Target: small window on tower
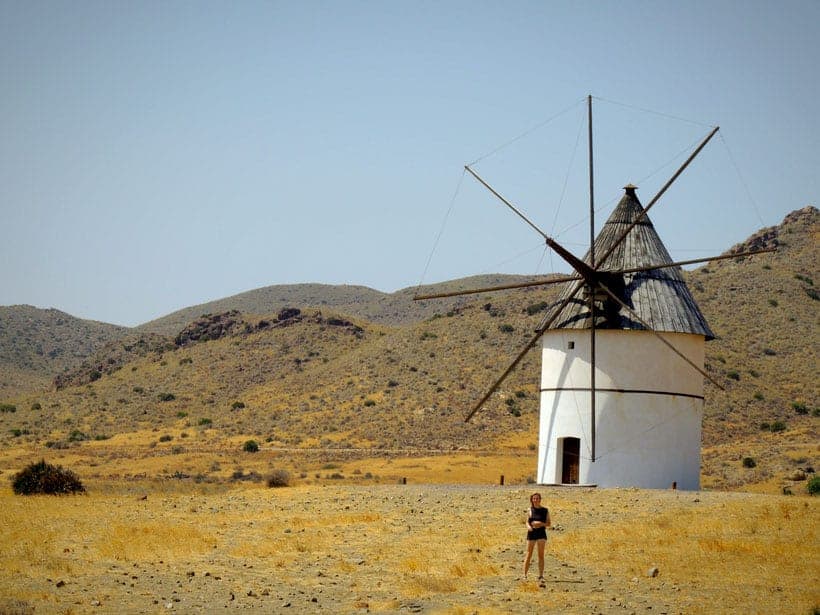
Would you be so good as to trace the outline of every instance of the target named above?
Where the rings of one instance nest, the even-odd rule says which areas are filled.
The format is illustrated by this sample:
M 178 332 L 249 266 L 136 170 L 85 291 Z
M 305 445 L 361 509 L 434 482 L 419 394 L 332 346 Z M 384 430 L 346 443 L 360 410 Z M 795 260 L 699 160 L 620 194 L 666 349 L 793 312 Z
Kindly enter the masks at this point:
M 575 344 L 574 341 L 570 341 L 569 340 L 567 348 L 571 350 L 575 348 Z

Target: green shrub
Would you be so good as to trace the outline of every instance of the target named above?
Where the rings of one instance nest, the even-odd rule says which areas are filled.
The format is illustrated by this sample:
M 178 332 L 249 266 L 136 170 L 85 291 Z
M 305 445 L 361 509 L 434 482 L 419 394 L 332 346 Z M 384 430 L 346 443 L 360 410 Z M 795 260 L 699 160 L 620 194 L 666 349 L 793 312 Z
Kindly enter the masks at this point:
M 29 465 L 14 476 L 12 487 L 14 493 L 20 495 L 43 494 L 63 494 L 85 492 L 85 489 L 77 476 L 71 471 L 47 463 L 42 459 L 40 462 Z
M 234 410 L 240 409 L 244 409 L 246 407 L 243 401 L 235 401 L 231 404 L 231 408 Z
M 160 436 L 159 441 L 162 442 L 168 442 L 174 439 L 173 438 L 170 434 L 166 434 L 164 435 Z
M 807 483 L 807 490 L 810 495 L 817 495 L 820 491 L 820 475 L 815 475 L 810 478 Z
M 755 392 L 753 396 L 755 400 L 761 401 L 764 399 L 764 395 L 760 392 Z
M 529 305 L 526 309 L 527 314 L 531 316 L 539 312 L 543 311 L 549 307 L 549 303 L 545 301 Z
M 212 419 L 205 417 L 199 419 L 198 423 L 200 426 L 204 426 L 211 425 L 212 423 Z
M 42 408 L 41 404 L 38 402 L 34 402 L 31 407 L 31 410 L 41 410 Z
M 376 405 L 376 403 L 374 400 L 370 399 L 366 399 L 364 402 L 364 406 L 367 407 L 371 407 Z
M 68 440 L 70 442 L 78 442 L 83 441 L 88 439 L 88 436 L 80 430 L 75 429 L 71 431 Z
M 785 431 L 787 427 L 783 421 L 777 420 L 772 423 L 770 427 L 770 431 L 774 433 L 779 432 Z
M 756 462 L 753 458 L 749 457 L 744 457 L 742 461 L 742 464 L 744 468 L 753 468 L 757 466 Z
M 514 327 L 510 324 L 505 323 L 499 326 L 499 331 L 500 331 L 504 333 L 511 333 L 515 331 Z
M 0 403 L 0 412 L 5 413 L 12 413 L 16 412 L 16 408 L 17 409 L 15 405 L 6 403 L 2 403 L 1 405 Z
M 769 305 L 773 307 L 777 307 L 778 305 L 778 301 L 774 299 L 769 299 L 768 301 Z
M 734 370 L 729 370 L 726 374 L 728 378 L 738 381 L 740 380 L 740 375 L 738 371 Z
M 258 443 L 254 440 L 247 440 L 243 446 L 243 451 L 251 453 L 255 453 L 259 451 L 259 447 Z
M 799 402 L 793 402 L 792 407 L 797 414 L 804 415 L 808 414 L 809 410 L 805 403 Z
M 158 395 L 158 399 L 162 402 L 166 402 L 175 400 L 175 395 L 171 393 L 161 393 Z
M 285 487 L 290 486 L 291 476 L 287 470 L 283 469 L 275 469 L 269 476 L 267 480 L 267 487 L 274 488 Z

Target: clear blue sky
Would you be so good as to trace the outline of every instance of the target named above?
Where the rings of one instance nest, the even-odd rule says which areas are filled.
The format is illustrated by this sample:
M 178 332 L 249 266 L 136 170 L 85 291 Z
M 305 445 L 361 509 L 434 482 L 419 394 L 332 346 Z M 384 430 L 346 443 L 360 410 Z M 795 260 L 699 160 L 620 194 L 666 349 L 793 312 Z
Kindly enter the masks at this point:
M 638 184 L 645 204 L 682 160 L 680 154 L 718 124 L 721 132 L 650 214 L 672 255 L 683 260 L 721 252 L 761 227 L 779 223 L 787 212 L 817 202 L 820 161 L 820 35 L 820 2 L 452 2 L 442 1 L 228 2 L 50 2 L 1 0 L 0 5 L 0 229 L 0 305 L 30 304 L 112 324 L 137 325 L 181 308 L 271 284 L 314 282 L 366 285 L 384 291 L 492 271 L 528 274 L 566 269 L 535 234 L 464 174 L 461 168 L 521 134 L 528 134 L 474 167 L 555 238 L 582 254 L 587 234 L 586 144 L 578 139 L 585 95 L 594 95 L 597 224 L 602 222 L 627 181 Z

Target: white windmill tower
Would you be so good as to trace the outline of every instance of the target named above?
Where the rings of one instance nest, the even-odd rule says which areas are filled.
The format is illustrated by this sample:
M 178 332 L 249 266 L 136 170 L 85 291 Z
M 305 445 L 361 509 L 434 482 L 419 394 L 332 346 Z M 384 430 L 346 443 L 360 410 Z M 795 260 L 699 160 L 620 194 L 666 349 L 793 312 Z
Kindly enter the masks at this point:
M 701 430 L 704 376 L 720 387 L 703 369 L 705 341 L 714 337 L 685 284 L 680 266 L 773 251 L 769 249 L 673 263 L 646 214 L 718 131 L 716 126 L 644 208 L 638 201 L 634 186 L 627 185 L 625 195 L 595 239 L 592 125 L 592 96 L 587 98 L 589 123 L 590 249 L 580 260 L 539 228 L 467 165 L 465 169 L 543 238 L 548 246 L 576 270 L 574 276 L 554 276 L 533 282 L 414 297 L 419 300 L 566 282 L 566 289 L 536 329 L 534 335 L 464 419 L 469 421 L 538 341 L 542 341 L 542 377 L 537 482 L 544 484 L 596 484 L 604 486 L 668 487 L 674 483 L 684 489 L 699 489 Z
M 542 336 L 542 382 L 537 479 L 539 483 L 594 484 L 605 486 L 668 487 L 675 482 L 682 489 L 699 489 L 704 350 L 705 341 L 714 337 L 685 283 L 679 267 L 672 266 L 672 260 L 640 204 L 634 186 L 630 185 L 595 241 L 595 254 L 609 254 L 598 266 L 603 270 L 623 272 L 609 274 L 605 286 L 613 295 L 599 289 L 596 296 L 568 302 Z M 590 300 L 595 302 L 595 344 L 588 332 L 592 327 Z M 609 250 L 631 225 L 631 230 L 613 250 Z M 684 360 L 697 369 L 689 369 L 680 358 Z

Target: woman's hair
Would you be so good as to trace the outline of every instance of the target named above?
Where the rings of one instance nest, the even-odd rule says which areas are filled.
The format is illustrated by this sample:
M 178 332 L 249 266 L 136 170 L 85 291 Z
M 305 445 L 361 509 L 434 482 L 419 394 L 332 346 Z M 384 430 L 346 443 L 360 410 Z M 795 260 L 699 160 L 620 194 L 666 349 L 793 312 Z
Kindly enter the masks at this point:
M 541 498 L 541 494 L 536 492 L 536 493 L 531 494 L 530 498 L 530 502 L 531 506 L 534 506 L 533 500 L 535 496 L 539 496 L 537 497 Z

